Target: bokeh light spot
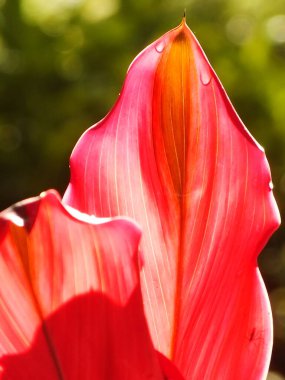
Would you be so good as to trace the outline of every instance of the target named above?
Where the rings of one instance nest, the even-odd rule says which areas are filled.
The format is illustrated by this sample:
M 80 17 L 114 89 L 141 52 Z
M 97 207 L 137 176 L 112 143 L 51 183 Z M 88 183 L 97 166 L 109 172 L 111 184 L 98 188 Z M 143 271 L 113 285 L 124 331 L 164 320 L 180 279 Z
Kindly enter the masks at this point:
M 253 24 L 249 17 L 241 15 L 237 16 L 233 16 L 227 23 L 226 26 L 226 33 L 229 40 L 234 43 L 238 45 L 241 45 L 245 43 L 249 40 L 252 35 L 253 28 Z
M 285 14 L 280 14 L 282 15 L 277 15 L 273 17 L 272 17 L 267 21 L 266 26 L 268 36 L 273 42 L 278 44 L 285 43 Z

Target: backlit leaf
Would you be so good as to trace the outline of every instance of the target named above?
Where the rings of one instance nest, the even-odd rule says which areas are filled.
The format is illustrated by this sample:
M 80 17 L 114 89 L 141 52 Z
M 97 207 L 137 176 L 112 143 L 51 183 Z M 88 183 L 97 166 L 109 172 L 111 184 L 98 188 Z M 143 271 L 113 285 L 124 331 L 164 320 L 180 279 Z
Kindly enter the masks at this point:
M 140 235 L 138 227 L 130 221 L 122 219 L 99 221 L 63 207 L 57 194 L 53 191 L 49 191 L 36 198 L 20 203 L 0 214 L 0 282 L 0 380 L 50 380 L 54 379 L 79 380 L 130 380 L 163 379 L 156 353 L 152 345 L 144 315 L 140 288 L 137 252 Z
M 279 215 L 272 193 L 270 172 L 263 150 L 247 131 L 234 110 L 226 94 L 197 41 L 183 20 L 181 25 L 169 32 L 149 46 L 136 58 L 130 67 L 121 95 L 110 113 L 81 137 L 71 156 L 71 180 L 63 201 L 84 212 L 101 216 L 127 215 L 135 219 L 142 227 L 143 235 L 141 247 L 144 254 L 144 268 L 141 275 L 144 303 L 151 335 L 157 349 L 173 360 L 187 379 L 258 379 L 263 377 L 268 368 L 272 343 L 271 313 L 267 295 L 257 267 L 257 257 L 270 236 L 279 224 Z

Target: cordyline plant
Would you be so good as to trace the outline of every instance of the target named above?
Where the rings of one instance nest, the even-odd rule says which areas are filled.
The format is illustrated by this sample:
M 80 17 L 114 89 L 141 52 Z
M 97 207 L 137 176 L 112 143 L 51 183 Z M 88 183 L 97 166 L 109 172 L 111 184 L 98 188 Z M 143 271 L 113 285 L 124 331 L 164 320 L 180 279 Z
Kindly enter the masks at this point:
M 272 346 L 272 318 L 267 294 L 257 266 L 257 256 L 279 224 L 279 213 L 273 196 L 269 167 L 263 150 L 244 127 L 197 41 L 183 19 L 182 23 L 146 48 L 132 63 L 119 99 L 109 114 L 81 137 L 71 156 L 71 180 L 62 202 L 56 191 L 47 191 L 39 196 L 17 204 L 1 214 L 0 297 L 0 378 L 6 380 L 67 379 L 94 380 L 179 379 L 264 379 L 267 375 Z

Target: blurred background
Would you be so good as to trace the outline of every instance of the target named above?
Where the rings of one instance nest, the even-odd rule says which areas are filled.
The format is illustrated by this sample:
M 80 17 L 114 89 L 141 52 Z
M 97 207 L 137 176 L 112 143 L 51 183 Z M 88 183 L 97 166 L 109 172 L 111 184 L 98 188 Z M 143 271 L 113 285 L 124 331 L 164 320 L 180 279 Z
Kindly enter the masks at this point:
M 118 95 L 130 62 L 144 47 L 162 34 L 180 23 L 184 8 L 187 7 L 187 22 L 199 40 L 239 114 L 252 134 L 264 146 L 271 166 L 276 198 L 282 215 L 285 211 L 285 0 L 102 0 L 0 0 L 0 208 L 4 209 L 14 202 L 36 195 L 48 188 L 57 188 L 62 194 L 69 179 L 68 160 L 72 149 L 82 132 L 105 115 L 113 104 Z M 263 276 L 270 295 L 274 318 L 275 340 L 269 380 L 285 380 L 285 236 L 282 226 L 261 255 L 259 260 Z

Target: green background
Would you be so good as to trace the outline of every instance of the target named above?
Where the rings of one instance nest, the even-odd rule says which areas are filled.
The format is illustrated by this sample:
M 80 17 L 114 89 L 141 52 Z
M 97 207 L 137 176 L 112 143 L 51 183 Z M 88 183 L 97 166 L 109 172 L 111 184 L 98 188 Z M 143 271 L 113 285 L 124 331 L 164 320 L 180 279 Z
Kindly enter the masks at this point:
M 187 10 L 187 22 L 196 35 L 241 117 L 250 131 L 265 149 L 271 166 L 276 198 L 282 215 L 285 211 L 284 195 L 285 191 L 285 0 L 194 0 L 190 1 L 166 0 L 0 0 L 0 205 L 2 210 L 17 201 L 36 195 L 47 188 L 57 188 L 62 194 L 69 179 L 68 159 L 74 145 L 83 131 L 104 116 L 113 104 L 121 88 L 127 68 L 134 57 L 149 43 L 180 23 L 185 6 Z M 285 366 L 285 237 L 282 226 L 259 258 L 262 273 L 270 295 L 274 318 L 275 341 L 271 368 L 272 372 L 268 378 L 275 380 L 284 379 Z

